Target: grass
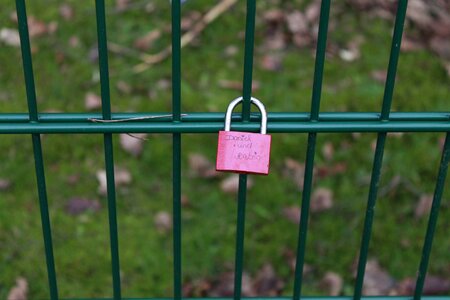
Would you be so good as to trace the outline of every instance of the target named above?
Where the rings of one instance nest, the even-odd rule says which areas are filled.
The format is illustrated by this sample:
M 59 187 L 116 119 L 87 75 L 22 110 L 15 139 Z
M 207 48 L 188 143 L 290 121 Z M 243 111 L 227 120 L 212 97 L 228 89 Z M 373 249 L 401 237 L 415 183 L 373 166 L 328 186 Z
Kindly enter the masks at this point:
M 97 193 L 96 171 L 104 168 L 102 135 L 44 135 L 43 146 L 60 297 L 110 297 L 112 293 L 106 199 Z M 172 235 L 155 230 L 154 215 L 160 211 L 171 211 L 171 138 L 167 135 L 152 135 L 141 157 L 133 158 L 121 149 L 115 136 L 115 162 L 132 173 L 133 183 L 118 190 L 117 200 L 123 295 L 127 297 L 171 296 L 172 283 Z M 323 295 L 318 283 L 325 272 L 330 270 L 341 274 L 345 281 L 344 293 L 351 294 L 353 281 L 351 267 L 358 253 L 373 157 L 371 145 L 377 135 L 363 133 L 358 139 L 349 134 L 319 134 L 316 161 L 317 166 L 325 167 L 331 163 L 344 162 L 348 165 L 345 173 L 315 180 L 314 187 L 326 187 L 333 191 L 335 204 L 331 210 L 311 216 L 306 261 L 314 270 L 305 278 L 304 293 L 314 295 Z M 57 20 L 59 30 L 53 35 L 37 38 L 32 41 L 39 111 L 84 112 L 84 94 L 99 91 L 97 63 L 89 60 L 89 54 L 96 45 L 94 1 L 69 1 L 75 12 L 73 20 L 65 21 L 58 14 L 59 1 L 51 0 L 46 2 L 28 1 L 28 14 L 46 22 Z M 5 299 L 17 276 L 24 276 L 30 283 L 30 299 L 49 298 L 30 136 L 8 135 L 0 139 L 0 178 L 9 178 L 14 186 L 0 194 L 0 298 Z M 216 277 L 233 266 L 236 213 L 236 197 L 222 193 L 218 181 L 190 177 L 187 156 L 193 152 L 203 153 L 214 162 L 215 151 L 216 135 L 185 135 L 183 139 L 183 191 L 192 205 L 183 209 L 183 277 L 185 282 L 206 277 Z M 305 160 L 306 134 L 278 134 L 273 136 L 272 169 L 268 177 L 253 177 L 255 184 L 248 194 L 245 259 L 245 269 L 253 275 L 267 262 L 273 263 L 276 272 L 287 282 L 283 294 L 290 295 L 293 287 L 292 273 L 282 254 L 287 250 L 295 251 L 298 227 L 280 215 L 285 206 L 300 205 L 300 193 L 294 183 L 283 176 L 284 158 L 291 157 L 301 162 Z M 184 112 L 205 111 L 225 111 L 226 104 L 240 92 L 221 88 L 218 82 L 223 79 L 241 81 L 243 65 L 243 40 L 241 34 L 245 21 L 245 2 L 241 2 L 205 30 L 197 45 L 182 49 L 182 106 Z M 387 69 L 392 22 L 375 19 L 366 20 L 358 12 L 348 11 L 337 23 L 336 29 L 330 35 L 330 40 L 343 45 L 356 34 L 364 36 L 361 58 L 351 64 L 331 57 L 326 62 L 321 111 L 380 111 L 384 86 L 370 76 L 371 71 Z M 378 199 L 370 257 L 374 257 L 397 279 L 416 276 L 427 218 L 414 219 L 414 208 L 419 198 L 401 186 Z M 262 83 L 255 96 L 263 100 L 269 111 L 309 111 L 314 61 L 310 51 L 290 47 L 284 51 L 282 71 L 275 73 L 261 69 L 258 62 L 263 53 L 260 48 L 264 38 L 263 10 L 278 6 L 269 1 L 258 3 L 257 40 L 254 78 Z M 401 55 L 393 104 L 394 111 L 448 111 L 449 80 L 435 55 L 424 50 Z M 171 91 L 157 81 L 170 79 L 170 59 L 137 76 L 130 71 L 136 59 L 110 54 L 112 111 L 171 111 Z M 424 193 L 433 193 L 440 155 L 439 141 L 444 135 L 423 133 L 388 138 L 380 187 L 385 186 L 398 174 Z M 142 8 L 115 14 L 113 1 L 107 1 L 109 40 L 131 48 L 134 39 L 153 29 L 168 26 L 170 13 L 168 1 L 154 1 L 156 12 L 148 14 Z M 0 49 L 0 108 L 2 112 L 27 112 L 19 49 L 1 44 Z M 449 192 L 445 193 L 430 265 L 430 273 L 450 277 L 448 229 L 450 225 Z M 104 208 L 100 211 L 73 217 L 64 212 L 65 203 L 72 196 L 100 199 Z M 0 0 L 0 27 L 15 28 L 9 14 L 15 10 L 14 1 Z M 188 1 L 183 7 L 184 13 L 193 10 L 206 11 L 211 5 L 209 0 Z M 336 151 L 330 163 L 320 151 L 325 143 L 332 143 Z M 238 47 L 238 55 L 231 57 L 224 57 L 224 48 L 230 45 Z M 170 41 L 170 33 L 166 32 L 153 48 L 161 49 Z M 132 87 L 131 94 L 125 94 L 116 87 L 121 80 Z M 78 37 L 81 43 L 75 49 L 67 44 L 72 36 Z M 74 183 L 68 183 L 74 174 L 80 179 Z

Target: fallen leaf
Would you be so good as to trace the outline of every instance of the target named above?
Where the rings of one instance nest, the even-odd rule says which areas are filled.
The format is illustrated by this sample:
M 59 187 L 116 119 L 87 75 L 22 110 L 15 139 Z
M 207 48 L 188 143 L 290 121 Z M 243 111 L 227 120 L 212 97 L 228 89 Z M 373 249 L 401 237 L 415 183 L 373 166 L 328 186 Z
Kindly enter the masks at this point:
M 73 174 L 68 176 L 66 181 L 67 181 L 68 184 L 73 185 L 74 185 L 79 182 L 80 176 L 79 174 Z
M 217 172 L 215 168 L 215 165 L 207 158 L 202 154 L 196 153 L 190 153 L 188 158 L 189 162 L 190 172 L 193 176 L 203 178 L 214 178 L 219 177 L 221 173 Z
M 417 220 L 425 215 L 428 215 L 431 209 L 433 200 L 433 195 L 429 194 L 425 194 L 421 195 L 419 200 L 415 209 L 415 216 Z
M 65 211 L 69 214 L 74 216 L 79 215 L 85 212 L 89 211 L 96 212 L 100 210 L 101 209 L 101 205 L 99 201 L 97 200 L 93 200 L 85 198 L 75 197 L 69 199 L 66 203 L 65 207 Z
M 126 94 L 130 94 L 132 92 L 132 88 L 129 84 L 124 81 L 121 80 L 116 83 L 116 87 L 121 93 Z
M 405 134 L 405 132 L 389 132 L 386 134 L 390 137 L 396 138 L 400 138 L 404 136 Z
M 9 46 L 18 47 L 20 46 L 20 38 L 19 33 L 16 29 L 2 28 L 0 31 L 0 41 L 4 43 Z
M 444 62 L 443 65 L 446 71 L 448 76 L 450 77 L 450 62 Z
M 130 4 L 130 1 L 132 0 L 116 0 L 116 10 L 120 12 L 121 11 L 123 11 L 127 9 Z
M 119 167 L 115 167 L 115 185 L 116 187 L 130 184 L 132 180 L 131 173 L 127 170 L 123 168 Z M 102 195 L 107 195 L 107 178 L 106 171 L 104 170 L 99 170 L 96 174 L 97 179 L 99 183 L 98 192 Z
M 154 223 L 156 227 L 159 232 L 166 233 L 172 229 L 172 219 L 171 215 L 168 212 L 162 211 L 156 214 L 154 218 Z
M 324 177 L 332 176 L 344 173 L 347 169 L 347 163 L 345 162 L 339 162 L 337 163 L 332 165 L 328 164 L 322 166 L 318 166 L 317 169 L 317 176 L 321 178 L 326 178 Z
M 257 294 L 266 297 L 276 296 L 280 295 L 280 294 L 283 289 L 285 284 L 281 278 L 277 276 L 277 275 L 272 265 L 267 262 L 258 272 L 255 277 L 253 285 L 253 288 Z
M 187 31 L 194 27 L 197 22 L 202 18 L 202 14 L 200 12 L 196 11 L 190 11 L 186 16 L 181 19 L 181 28 L 183 31 Z
M 286 207 L 282 209 L 282 214 L 286 219 L 295 224 L 299 224 L 300 222 L 301 214 L 301 210 L 299 206 L 295 205 L 293 206 Z
M 435 37 L 430 40 L 429 45 L 431 49 L 441 57 L 445 59 L 450 60 L 450 40 L 447 38 Z
M 450 279 L 436 276 L 432 276 L 428 275 L 425 280 L 423 290 L 423 295 L 444 295 L 450 293 Z M 397 284 L 395 288 L 390 292 L 390 295 L 408 296 L 414 294 L 416 283 L 416 278 L 406 278 Z
M 363 286 L 363 294 L 368 296 L 372 296 L 387 295 L 393 287 L 395 283 L 394 279 L 390 276 L 388 272 L 381 267 L 376 259 L 369 259 L 366 265 L 365 276 Z
M 98 59 L 98 45 L 96 44 L 90 48 L 88 54 L 88 59 L 93 63 L 97 61 Z
M 266 54 L 268 55 L 264 55 L 261 60 L 260 65 L 262 69 L 270 71 L 278 71 L 282 69 L 282 65 L 281 60 L 282 62 L 280 55 L 270 54 Z
M 139 133 L 141 134 L 135 134 L 131 135 L 127 134 L 120 134 L 120 144 L 123 150 L 135 157 L 137 157 L 142 153 L 144 140 L 147 136 L 147 134 L 143 133 Z
M 223 180 L 220 185 L 222 191 L 226 193 L 233 194 L 237 193 L 239 189 L 239 175 L 237 174 L 233 174 Z M 247 179 L 247 189 L 251 189 L 253 185 L 253 181 L 249 176 Z
M 227 57 L 232 57 L 236 56 L 239 52 L 239 48 L 238 47 L 234 45 L 229 45 L 231 46 L 227 46 L 224 51 L 224 55 Z
M 222 88 L 235 90 L 240 91 L 242 90 L 242 82 L 238 81 L 222 80 L 219 81 L 219 86 Z M 259 90 L 260 86 L 260 82 L 255 80 L 253 80 L 252 83 L 252 90 L 253 92 Z
M 17 15 L 16 10 L 12 10 L 9 16 L 9 17 L 12 22 L 16 24 L 18 23 L 18 19 Z
M 415 38 L 410 37 L 406 35 L 404 35 L 402 39 L 401 47 L 401 51 L 406 52 L 411 52 L 423 49 L 424 47 L 424 43 L 419 40 Z
M 387 70 L 375 70 L 370 73 L 371 78 L 378 82 L 379 83 L 384 84 L 387 76 Z
M 316 23 L 318 20 L 320 13 L 320 7 L 321 3 L 320 0 L 314 0 L 306 7 L 305 12 L 305 16 L 307 20 L 310 24 Z
M 317 188 L 313 193 L 311 197 L 310 209 L 312 213 L 317 212 L 321 212 L 329 209 L 333 207 L 333 196 L 332 191 L 326 188 Z
M 408 7 L 406 16 L 407 18 L 421 27 L 427 27 L 433 23 L 433 19 L 427 12 L 427 6 L 425 1 L 421 0 L 410 0 L 408 4 Z
M 348 62 L 352 62 L 359 58 L 360 54 L 356 49 L 341 49 L 339 52 L 339 57 L 343 60 Z
M 116 167 L 115 170 L 115 184 L 121 186 L 119 185 L 123 185 L 130 184 L 132 180 L 131 173 L 127 170 L 123 168 L 119 167 Z
M 310 35 L 300 34 L 294 34 L 292 38 L 293 38 L 293 44 L 299 48 L 303 48 L 307 47 L 311 45 L 313 40 L 312 39 Z
M 152 47 L 154 42 L 161 37 L 161 31 L 158 29 L 154 29 L 142 37 L 139 38 L 134 41 L 134 47 L 140 50 L 145 51 L 149 50 Z
M 76 36 L 72 36 L 69 38 L 69 42 L 68 42 L 70 47 L 75 48 L 79 47 L 80 45 L 80 39 Z
M 284 162 L 283 175 L 284 177 L 289 179 L 293 181 L 293 183 L 297 186 L 299 190 L 303 190 L 304 179 L 305 165 L 302 163 L 300 163 L 295 160 L 291 158 L 286 158 Z
M 11 187 L 11 181 L 7 179 L 3 178 L 0 178 L 0 191 L 5 191 Z
M 7 300 L 27 300 L 28 298 L 28 283 L 26 279 L 22 277 L 20 277 L 16 279 L 16 284 L 9 292 L 7 298 Z
M 64 3 L 59 6 L 59 14 L 67 21 L 71 20 L 73 18 L 74 14 L 72 6 L 67 3 Z
M 234 293 L 234 272 L 227 272 L 220 275 L 217 279 L 213 281 L 211 289 L 208 294 L 209 297 L 232 297 Z M 242 274 L 242 286 L 241 284 L 242 295 L 246 297 L 252 297 L 256 295 L 256 294 L 253 288 L 253 282 L 250 276 L 245 271 Z
M 289 13 L 285 16 L 288 29 L 291 33 L 296 34 L 307 33 L 309 30 L 308 22 L 304 14 L 297 10 L 292 11 L 294 12 Z
M 159 79 L 156 83 L 156 87 L 160 90 L 166 90 L 170 88 L 171 86 L 171 81 L 169 79 L 163 78 L 164 79 Z
M 320 287 L 326 291 L 329 296 L 338 296 L 342 293 L 343 285 L 343 281 L 342 277 L 338 274 L 333 272 L 327 272 L 324 276 L 320 282 Z
M 289 249 L 287 249 L 283 252 L 283 256 L 287 262 L 290 269 L 292 273 L 294 273 L 296 268 L 296 253 L 293 251 Z M 310 265 L 305 263 L 303 266 L 303 272 L 302 272 L 304 277 L 309 275 L 313 271 L 313 267 Z
M 185 281 L 183 285 L 183 289 L 182 291 L 183 297 L 190 298 L 198 298 L 202 297 L 203 298 L 207 296 L 212 287 L 210 280 L 202 278 L 203 279 L 196 279 L 193 281 Z
M 266 11 L 265 12 L 263 16 L 264 20 L 268 22 L 273 22 L 277 23 L 282 21 L 284 19 L 285 13 L 280 9 L 270 9 Z
M 188 196 L 184 194 L 182 194 L 181 197 L 181 205 L 184 207 L 186 207 L 190 205 L 190 202 Z
M 323 145 L 322 150 L 322 154 L 325 159 L 329 161 L 332 160 L 332 159 L 334 155 L 334 147 L 332 143 L 331 142 L 327 142 Z
M 347 49 L 342 49 L 339 51 L 339 55 L 342 60 L 350 62 L 357 60 L 361 56 L 360 47 L 364 40 L 365 39 L 361 36 L 356 36 L 352 38 L 352 39 L 347 45 Z
M 85 95 L 85 108 L 88 110 L 96 110 L 101 108 L 102 106 L 102 102 L 100 96 L 97 95 L 93 93 L 90 92 Z
M 29 34 L 30 38 L 38 37 L 43 35 L 49 32 L 49 28 L 47 26 L 44 22 L 37 19 L 33 16 L 29 16 L 31 17 L 28 17 L 28 26 Z
M 265 40 L 264 41 L 263 49 L 266 49 L 266 51 L 277 51 L 282 50 L 286 48 L 286 38 L 284 32 L 280 30 L 278 30 L 273 33 L 267 36 Z

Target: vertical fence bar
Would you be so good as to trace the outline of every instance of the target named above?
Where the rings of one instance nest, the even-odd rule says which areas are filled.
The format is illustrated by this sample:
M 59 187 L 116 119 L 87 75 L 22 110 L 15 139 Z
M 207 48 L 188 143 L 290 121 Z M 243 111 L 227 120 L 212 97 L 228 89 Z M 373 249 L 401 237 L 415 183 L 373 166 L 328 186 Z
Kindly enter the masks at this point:
M 254 52 L 255 21 L 256 15 L 256 0 L 247 0 L 246 15 L 245 49 L 244 60 L 243 93 L 243 99 L 242 118 L 243 122 L 249 122 L 250 118 L 250 101 L 252 93 L 253 58 Z M 242 295 L 242 284 L 243 264 L 244 248 L 245 226 L 246 197 L 247 191 L 247 175 L 243 174 L 239 174 L 238 198 L 236 240 L 235 267 L 234 284 L 234 300 L 240 300 Z
M 45 174 L 40 134 L 32 134 L 32 139 L 36 173 L 41 219 L 43 234 L 48 278 L 50 293 L 50 298 L 53 300 L 58 299 L 58 292 L 55 267 L 53 250 L 53 246 L 50 221 L 46 187 Z M 31 122 L 38 122 L 38 115 L 36 95 L 30 43 L 25 2 L 24 0 L 16 0 L 16 8 L 17 14 L 21 48 L 23 66 L 29 114 L 29 118 Z
M 310 199 L 312 187 L 315 151 L 317 134 L 310 132 L 308 138 L 304 182 L 304 187 L 302 196 L 301 215 L 299 229 L 294 285 L 293 299 L 296 300 L 300 299 L 302 286 L 302 276 L 303 272 L 307 237 L 307 230 L 309 214 Z M 326 52 L 328 26 L 330 7 L 330 0 L 322 0 L 321 7 L 318 37 L 316 53 L 314 76 L 310 118 L 313 122 L 318 120 L 320 105 L 324 67 Z
M 114 173 L 113 142 L 111 132 L 104 134 L 104 148 L 105 162 L 107 181 L 107 188 L 108 210 L 109 222 L 110 244 L 112 269 L 113 287 L 113 295 L 115 300 L 121 299 L 121 289 L 119 251 L 116 204 L 116 197 Z M 96 0 L 96 13 L 98 42 L 99 64 L 101 89 L 102 107 L 102 116 L 104 120 L 111 120 L 111 114 L 109 75 L 106 24 L 105 5 L 104 0 Z
M 374 211 L 376 202 L 379 183 L 386 139 L 386 132 L 379 132 L 377 140 L 373 164 L 367 205 L 364 224 L 363 233 L 360 249 L 358 265 L 354 293 L 354 300 L 361 299 L 365 272 L 374 216 Z M 380 117 L 381 121 L 388 121 L 390 112 L 395 83 L 398 62 L 406 13 L 408 0 L 399 0 L 394 28 L 389 62 L 382 107 L 381 115 Z
M 239 175 L 238 200 L 238 213 L 237 218 L 236 241 L 235 267 L 234 294 L 234 300 L 240 300 L 241 298 L 242 285 L 243 263 L 244 247 L 245 225 L 246 198 L 247 188 L 247 175 Z
M 428 223 L 422 254 L 414 295 L 414 300 L 421 300 L 423 289 L 428 267 L 429 260 L 432 248 L 433 239 L 438 217 L 440 205 L 445 186 L 445 184 L 450 157 L 450 133 L 447 133 L 444 146 L 439 169 L 432 205 L 429 217 Z
M 256 10 L 256 0 L 247 0 L 246 26 L 245 41 L 244 67 L 243 90 L 243 102 L 242 117 L 244 122 L 248 122 L 250 118 L 250 108 L 251 104 L 250 101 L 252 90 L 253 61 L 254 47 L 255 24 Z
M 178 300 L 182 298 L 182 272 L 181 239 L 181 133 L 173 133 L 173 140 L 173 222 L 173 252 L 174 258 L 173 265 L 174 287 L 174 299 Z M 173 122 L 181 122 L 181 1 L 176 1 L 172 0 L 171 14 L 172 22 L 172 104 Z

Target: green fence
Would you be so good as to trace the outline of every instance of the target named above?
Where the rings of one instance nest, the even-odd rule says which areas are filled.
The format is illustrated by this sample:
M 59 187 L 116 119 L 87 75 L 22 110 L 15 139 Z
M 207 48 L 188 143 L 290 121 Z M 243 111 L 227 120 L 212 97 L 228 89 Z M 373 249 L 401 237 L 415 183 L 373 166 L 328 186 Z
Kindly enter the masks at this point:
M 119 260 L 112 138 L 114 133 L 166 133 L 173 135 L 173 250 L 174 260 L 173 271 L 174 291 L 170 298 L 182 299 L 181 222 L 181 135 L 187 133 L 215 133 L 223 128 L 224 113 L 181 113 L 181 35 L 180 24 L 181 14 L 180 1 L 172 1 L 172 113 L 163 118 L 150 118 L 162 114 L 152 113 L 111 113 L 108 66 L 107 41 L 104 0 L 96 0 L 96 10 L 102 105 L 102 114 L 38 113 L 26 12 L 25 0 L 16 0 L 24 74 L 29 114 L 0 114 L 0 134 L 31 134 L 33 146 L 49 286 L 51 299 L 59 299 L 55 267 L 40 134 L 100 133 L 104 135 L 104 150 L 107 179 L 107 191 L 111 256 L 114 299 L 121 299 L 120 268 Z M 408 0 L 399 0 L 381 113 L 320 113 L 321 92 L 327 40 L 328 23 L 331 0 L 322 0 L 320 18 L 311 109 L 310 113 L 281 112 L 268 114 L 268 132 L 273 133 L 308 133 L 304 188 L 301 201 L 301 221 L 299 230 L 293 299 L 311 299 L 302 295 L 302 274 L 304 262 L 309 210 L 317 133 L 322 132 L 378 132 L 361 244 L 354 295 L 350 297 L 334 297 L 334 299 L 360 299 L 371 298 L 362 296 L 362 289 L 379 183 L 387 132 L 436 132 L 447 133 L 438 173 L 432 206 L 417 275 L 417 282 L 414 294 L 409 297 L 388 297 L 395 299 L 450 299 L 450 297 L 428 297 L 422 295 L 430 254 L 450 157 L 450 112 L 431 112 L 390 112 Z M 233 129 L 244 131 L 258 131 L 260 115 L 250 113 L 250 105 L 252 78 L 256 0 L 247 0 L 247 7 L 243 88 L 243 113 L 233 115 Z M 247 175 L 240 175 L 239 180 L 234 299 L 240 300 L 242 283 Z M 333 297 L 317 297 L 313 299 L 328 299 Z M 91 122 L 95 118 L 104 122 Z

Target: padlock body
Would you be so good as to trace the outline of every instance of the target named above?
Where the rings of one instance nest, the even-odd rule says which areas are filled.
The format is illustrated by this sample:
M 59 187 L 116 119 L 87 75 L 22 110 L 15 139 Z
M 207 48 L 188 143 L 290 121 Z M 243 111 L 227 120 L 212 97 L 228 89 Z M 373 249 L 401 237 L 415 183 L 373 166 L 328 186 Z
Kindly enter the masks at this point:
M 271 142 L 271 136 L 266 134 L 232 131 L 219 131 L 216 167 L 216 171 L 224 171 L 248 174 L 260 174 L 267 175 L 269 171 L 270 150 Z

